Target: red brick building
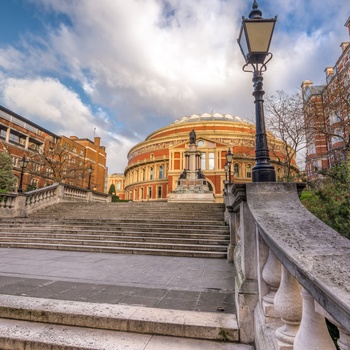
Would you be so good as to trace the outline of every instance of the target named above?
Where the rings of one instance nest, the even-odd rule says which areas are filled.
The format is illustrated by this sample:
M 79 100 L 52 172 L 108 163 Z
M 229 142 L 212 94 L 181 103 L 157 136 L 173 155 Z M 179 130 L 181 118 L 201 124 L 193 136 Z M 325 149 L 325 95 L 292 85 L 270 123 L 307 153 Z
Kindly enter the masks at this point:
M 222 202 L 224 185 L 226 177 L 224 166 L 228 149 L 230 148 L 234 156 L 232 166 L 232 178 L 234 182 L 243 183 L 252 181 L 252 168 L 255 163 L 255 126 L 237 117 L 217 113 L 213 114 L 207 114 L 197 115 L 197 114 L 179 119 L 173 123 L 150 134 L 145 141 L 138 144 L 131 149 L 128 154 L 128 164 L 125 170 L 125 199 L 140 201 L 150 200 L 154 201 L 167 199 L 168 193 L 175 189 L 180 175 L 185 167 L 185 153 L 189 148 L 189 134 L 193 128 L 196 133 L 197 150 L 201 152 L 201 169 L 214 193 L 216 202 Z M 268 141 L 278 156 L 283 158 L 283 142 L 268 132 Z M 276 169 L 277 177 L 283 176 L 282 165 L 279 165 L 275 156 L 270 153 L 271 161 Z M 294 162 L 293 172 L 299 171 Z
M 310 179 L 314 179 L 318 177 L 318 170 L 323 169 L 327 169 L 333 165 L 349 159 L 350 135 L 350 46 L 348 41 L 341 44 L 341 54 L 334 66 L 325 68 L 326 78 L 326 85 L 314 86 L 312 82 L 307 80 L 302 83 L 302 89 L 304 104 L 304 117 L 307 133 L 306 173 Z M 350 35 L 350 16 L 345 25 L 348 29 Z
M 24 155 L 29 162 L 27 166 L 24 170 L 23 185 L 24 190 L 44 187 L 55 182 L 65 182 L 79 187 L 86 188 L 88 183 L 89 174 L 88 169 L 91 165 L 93 169 L 91 176 L 91 188 L 101 192 L 105 192 L 106 186 L 106 176 L 107 172 L 106 163 L 106 152 L 105 147 L 100 145 L 100 138 L 96 137 L 93 142 L 87 139 L 79 139 L 74 136 L 68 138 L 64 136 L 59 136 L 49 131 L 8 109 L 4 107 L 0 106 L 0 152 L 7 152 L 13 160 L 13 172 L 19 181 L 21 170 L 20 161 Z

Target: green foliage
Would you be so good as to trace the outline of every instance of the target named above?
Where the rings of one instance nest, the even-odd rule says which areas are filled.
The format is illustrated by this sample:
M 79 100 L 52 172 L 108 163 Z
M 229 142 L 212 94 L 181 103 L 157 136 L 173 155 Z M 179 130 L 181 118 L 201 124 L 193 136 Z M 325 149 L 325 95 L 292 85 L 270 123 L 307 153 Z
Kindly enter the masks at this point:
M 116 192 L 115 185 L 113 184 L 112 183 L 109 189 L 108 194 L 113 196 L 113 192 L 115 195 Z
M 2 190 L 2 192 L 10 192 L 15 190 L 15 187 L 17 183 L 17 179 L 13 174 L 12 169 L 13 169 L 11 157 L 6 153 L 4 152 L 0 152 L 0 190 Z
M 301 197 L 302 202 L 313 214 L 344 236 L 350 239 L 350 174 L 349 169 L 346 163 L 332 167 L 331 170 L 319 172 L 325 177 L 312 185 L 311 191 L 306 192 L 304 191 Z

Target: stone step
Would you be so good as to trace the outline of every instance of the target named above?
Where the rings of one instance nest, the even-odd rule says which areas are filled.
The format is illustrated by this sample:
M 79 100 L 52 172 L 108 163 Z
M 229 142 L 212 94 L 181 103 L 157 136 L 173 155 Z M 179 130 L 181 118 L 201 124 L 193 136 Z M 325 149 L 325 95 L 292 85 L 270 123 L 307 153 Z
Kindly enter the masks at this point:
M 214 236 L 203 235 L 199 237 L 193 237 L 192 235 L 174 236 L 170 234 L 159 236 L 154 235 L 154 236 L 147 235 L 141 236 L 134 233 L 125 232 L 123 235 L 108 235 L 96 234 L 92 232 L 89 234 L 73 234 L 51 233 L 46 232 L 44 233 L 17 233 L 0 232 L 0 241 L 7 241 L 16 240 L 20 238 L 31 239 L 51 239 L 66 240 L 73 239 L 96 241 L 116 241 L 126 239 L 136 242 L 142 242 L 146 241 L 151 242 L 166 243 L 197 244 L 228 245 L 229 236 Z
M 87 245 L 78 245 L 39 243 L 27 243 L 5 242 L 0 242 L 0 248 L 19 248 L 36 249 L 57 250 L 70 251 L 93 252 L 104 253 L 127 254 L 157 255 L 162 256 L 194 257 L 201 258 L 205 258 L 226 259 L 227 257 L 226 249 L 218 252 L 213 249 L 207 251 L 191 250 L 185 249 L 181 250 L 175 249 L 163 249 L 131 247 L 110 247 Z
M 239 331 L 235 314 L 156 309 L 133 305 L 100 304 L 1 295 L 0 300 L 0 349 L 43 349 L 68 350 L 82 349 L 125 350 L 129 349 L 158 350 L 162 349 L 173 350 L 253 350 L 253 346 L 239 344 Z
M 0 348 L 3 350 L 103 350 L 254 350 L 254 346 L 226 342 L 175 337 L 154 335 L 117 331 L 100 330 L 81 327 L 54 325 L 50 325 L 37 322 L 20 321 L 4 319 L 0 323 L 0 331 L 2 335 L 0 338 Z
M 94 233 L 98 232 L 102 234 L 121 234 L 124 232 L 130 232 L 136 234 L 140 234 L 145 233 L 145 236 L 154 233 L 159 233 L 171 235 L 185 234 L 192 235 L 201 234 L 202 236 L 207 235 L 225 236 L 229 234 L 229 229 L 200 229 L 202 228 L 187 229 L 147 227 L 139 227 L 141 226 L 133 227 L 105 227 L 96 225 L 95 227 L 87 226 L 44 226 L 39 223 L 40 227 L 30 226 L 6 227 L 0 228 L 0 232 L 9 233 L 40 233 L 44 232 L 51 233 L 64 233 L 68 234 L 85 233 Z
M 224 340 L 234 342 L 239 341 L 239 334 L 237 320 L 235 314 L 191 311 L 151 308 L 138 305 L 128 305 L 93 303 L 26 297 L 7 295 L 0 295 L 0 317 L 3 318 L 37 322 L 111 330 L 125 331 L 141 333 L 216 340 Z
M 213 250 L 219 252 L 227 252 L 227 244 L 223 245 L 213 244 L 196 244 L 186 243 L 160 242 L 139 241 L 137 242 L 133 241 L 121 240 L 116 241 L 112 240 L 79 240 L 74 237 L 67 239 L 48 238 L 22 237 L 0 237 L 0 244 L 5 244 L 6 242 L 13 243 L 19 243 L 34 244 L 38 243 L 42 244 L 59 245 L 93 246 L 112 247 L 119 248 L 117 247 L 131 248 L 154 249 L 179 250 L 204 251 Z
M 20 227 L 33 228 L 38 227 L 38 223 L 42 228 L 42 226 L 51 227 L 63 227 L 74 228 L 79 227 L 86 228 L 90 228 L 95 226 L 108 228 L 115 229 L 127 227 L 140 227 L 142 224 L 142 228 L 149 229 L 185 229 L 218 230 L 226 231 L 230 228 L 226 225 L 220 224 L 201 224 L 198 222 L 194 224 L 177 223 L 159 222 L 152 222 L 139 220 L 138 222 L 131 221 L 125 222 L 116 221 L 104 222 L 92 222 L 83 220 L 69 221 L 54 221 L 48 222 L 39 220 L 35 222 L 24 222 L 11 221 L 6 222 L 0 221 L 0 229 L 5 228 L 22 228 Z

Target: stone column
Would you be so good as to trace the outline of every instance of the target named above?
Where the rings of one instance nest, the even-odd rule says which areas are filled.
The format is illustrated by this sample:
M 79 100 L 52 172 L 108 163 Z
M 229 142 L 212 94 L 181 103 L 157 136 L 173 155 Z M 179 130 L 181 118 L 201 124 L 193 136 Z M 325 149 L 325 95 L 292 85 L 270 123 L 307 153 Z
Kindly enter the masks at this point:
M 281 283 L 274 299 L 275 309 L 278 315 L 281 319 L 284 325 L 276 330 L 276 337 L 279 342 L 280 349 L 293 349 L 293 344 L 295 336 L 298 330 L 301 319 L 302 311 L 302 302 L 300 292 L 300 286 L 297 281 L 282 264 L 282 272 Z
M 293 350 L 334 350 L 336 349 L 332 340 L 328 332 L 327 326 L 324 317 L 315 311 L 314 298 L 303 288 L 301 293 L 303 300 L 303 304 L 302 319 L 299 330 L 295 338 L 294 342 L 294 346 Z

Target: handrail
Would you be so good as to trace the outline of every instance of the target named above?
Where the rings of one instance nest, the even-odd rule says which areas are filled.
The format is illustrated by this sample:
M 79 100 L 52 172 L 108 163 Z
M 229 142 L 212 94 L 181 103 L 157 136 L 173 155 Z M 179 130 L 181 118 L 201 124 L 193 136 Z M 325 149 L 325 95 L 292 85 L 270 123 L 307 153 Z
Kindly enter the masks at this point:
M 278 342 L 288 343 L 292 350 L 321 349 L 326 350 L 335 348 L 327 333 L 324 321 L 326 317 L 337 326 L 340 332 L 339 344 L 341 349 L 348 349 L 350 345 L 350 240 L 340 235 L 309 212 L 301 203 L 298 196 L 298 185 L 290 183 L 250 183 L 226 188 L 225 202 L 227 211 L 226 216 L 230 224 L 231 240 L 228 259 L 234 262 L 236 270 L 237 315 L 241 329 L 242 341 L 250 342 L 254 341 L 258 344 L 266 343 L 265 337 L 270 339 L 270 349 L 279 349 Z M 275 325 L 276 331 L 270 333 Z
M 110 202 L 112 197 L 104 193 L 96 192 L 65 184 L 55 183 L 53 185 L 19 194 L 17 193 L 10 193 L 4 194 L 0 193 L 0 217 L 25 217 L 34 211 L 60 202 L 69 201 L 103 202 Z

